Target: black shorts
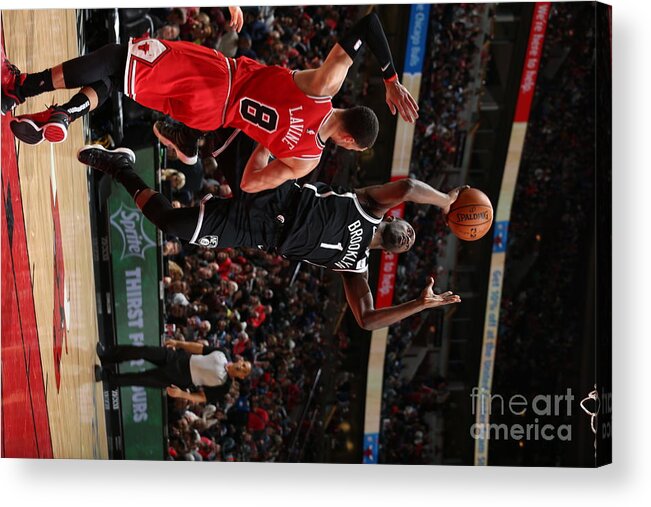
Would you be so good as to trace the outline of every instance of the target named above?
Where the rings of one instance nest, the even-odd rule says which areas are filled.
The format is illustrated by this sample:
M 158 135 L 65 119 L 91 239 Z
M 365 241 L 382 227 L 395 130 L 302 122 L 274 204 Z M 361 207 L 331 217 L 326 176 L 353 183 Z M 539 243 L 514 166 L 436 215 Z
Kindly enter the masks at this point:
M 240 198 L 223 199 L 208 195 L 203 198 L 200 204 L 196 227 L 190 243 L 211 248 L 246 247 L 256 247 L 265 249 L 274 248 L 278 245 L 284 228 L 290 224 L 293 209 L 297 197 L 300 193 L 300 187 L 293 181 L 288 181 L 275 189 L 253 194 L 242 194 Z

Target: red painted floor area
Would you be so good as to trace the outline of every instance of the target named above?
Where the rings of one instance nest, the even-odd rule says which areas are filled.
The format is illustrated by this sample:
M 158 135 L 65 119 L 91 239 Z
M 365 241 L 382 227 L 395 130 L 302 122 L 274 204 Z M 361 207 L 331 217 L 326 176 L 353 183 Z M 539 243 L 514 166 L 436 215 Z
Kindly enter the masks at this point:
M 39 345 L 22 203 L 14 138 L 9 128 L 10 116 L 2 116 L 1 124 L 2 209 L 1 232 L 1 281 L 2 285 L 1 312 L 2 412 L 2 453 L 2 457 L 49 458 L 53 457 L 51 438 Z M 4 47 L 1 56 L 4 60 Z

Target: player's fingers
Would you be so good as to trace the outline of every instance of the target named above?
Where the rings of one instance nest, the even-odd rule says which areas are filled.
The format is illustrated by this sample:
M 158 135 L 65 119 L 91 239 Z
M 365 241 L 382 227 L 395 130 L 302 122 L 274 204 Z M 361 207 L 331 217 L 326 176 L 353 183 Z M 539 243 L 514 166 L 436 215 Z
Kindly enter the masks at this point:
M 417 114 L 409 102 L 405 101 L 404 109 L 406 113 L 409 117 L 409 123 L 413 123 L 417 117 Z
M 243 18 L 241 9 L 238 7 L 229 7 L 231 18 L 229 26 L 233 28 L 238 32 L 240 31 L 243 25 Z
M 403 119 L 407 122 L 411 123 L 412 121 L 411 116 L 405 108 L 401 106 L 399 109 L 400 114 Z
M 410 108 L 411 115 L 414 121 L 419 117 L 417 110 L 412 106 L 410 106 L 409 110 Z
M 408 99 L 411 104 L 412 104 L 413 108 L 417 111 L 419 110 L 419 107 L 417 101 L 413 98 L 411 94 L 408 94 Z
M 413 118 L 418 118 L 418 112 L 417 114 L 418 109 L 417 104 L 413 100 L 410 95 L 408 95 L 406 100 L 405 101 L 405 106 L 410 112 Z

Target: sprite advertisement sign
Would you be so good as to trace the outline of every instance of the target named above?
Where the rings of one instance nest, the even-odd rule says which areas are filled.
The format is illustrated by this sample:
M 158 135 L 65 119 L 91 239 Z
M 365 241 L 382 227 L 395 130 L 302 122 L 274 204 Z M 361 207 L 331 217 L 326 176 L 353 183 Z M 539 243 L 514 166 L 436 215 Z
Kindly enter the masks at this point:
M 117 345 L 161 346 L 160 279 L 158 230 L 144 216 L 136 206 L 130 195 L 119 185 L 112 183 L 112 191 L 108 204 L 113 281 L 114 315 Z M 161 389 L 134 386 L 120 388 L 124 451 L 125 459 L 147 459 L 158 460 L 164 458 L 164 440 L 163 393 Z M 136 151 L 136 172 L 150 187 L 155 188 L 156 151 L 152 148 Z M 155 366 L 143 360 L 120 363 L 120 373 L 144 371 Z

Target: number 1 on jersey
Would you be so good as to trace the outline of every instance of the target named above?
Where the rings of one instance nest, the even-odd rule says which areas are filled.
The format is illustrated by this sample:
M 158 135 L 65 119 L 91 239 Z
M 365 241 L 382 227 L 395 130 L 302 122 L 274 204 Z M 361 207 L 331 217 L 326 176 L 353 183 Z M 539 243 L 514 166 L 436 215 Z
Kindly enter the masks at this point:
M 276 110 L 270 107 L 255 101 L 249 98 L 243 98 L 240 102 L 240 114 L 244 120 L 270 133 L 276 130 L 278 122 L 278 114 Z

